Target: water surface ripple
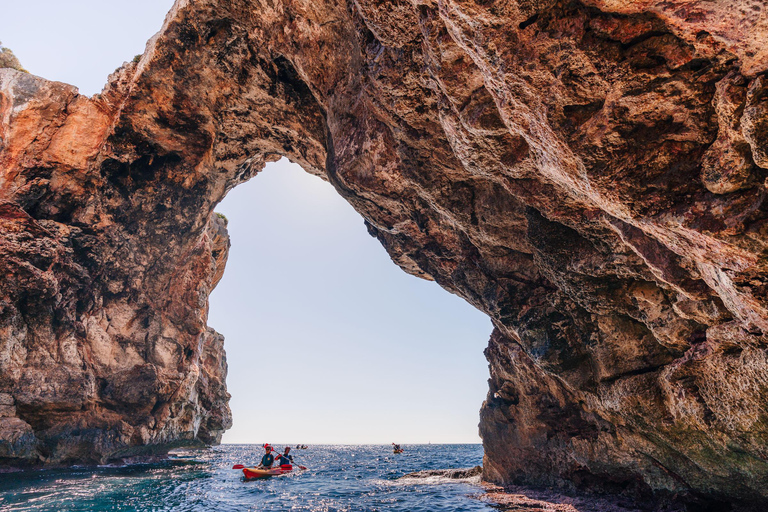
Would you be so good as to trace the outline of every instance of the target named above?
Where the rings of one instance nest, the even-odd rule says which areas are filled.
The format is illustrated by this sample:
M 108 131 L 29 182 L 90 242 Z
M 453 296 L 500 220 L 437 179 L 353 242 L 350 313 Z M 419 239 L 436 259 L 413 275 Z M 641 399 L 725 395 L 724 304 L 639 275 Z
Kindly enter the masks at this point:
M 421 470 L 470 467 L 482 463 L 482 445 L 427 445 L 405 446 L 405 454 L 395 455 L 389 446 L 368 445 L 364 446 L 310 446 L 307 450 L 294 450 L 296 463 L 308 466 L 307 470 L 265 480 L 243 482 L 241 471 L 230 469 L 235 463 L 256 464 L 264 450 L 258 445 L 226 445 L 189 453 L 160 463 L 32 471 L 0 475 L 0 511 L 81 511 L 307 511 L 318 512 L 367 511 L 419 512 L 444 511 L 468 512 L 493 510 L 489 505 L 476 499 L 483 489 L 468 482 L 429 479 L 422 481 L 416 479 L 396 480 L 407 473 Z

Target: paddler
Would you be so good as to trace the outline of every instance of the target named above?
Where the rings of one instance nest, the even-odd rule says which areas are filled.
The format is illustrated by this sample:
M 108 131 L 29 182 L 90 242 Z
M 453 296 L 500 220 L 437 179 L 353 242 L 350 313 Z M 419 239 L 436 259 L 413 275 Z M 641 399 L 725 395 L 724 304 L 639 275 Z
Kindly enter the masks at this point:
M 278 464 L 282 466 L 283 465 L 293 465 L 293 456 L 289 455 L 291 448 L 286 446 L 283 454 L 278 454 L 277 459 Z
M 260 467 L 267 468 L 267 469 L 271 468 L 274 462 L 275 457 L 272 453 L 272 447 L 268 443 L 264 445 L 265 450 L 265 454 L 262 458 L 260 465 Z

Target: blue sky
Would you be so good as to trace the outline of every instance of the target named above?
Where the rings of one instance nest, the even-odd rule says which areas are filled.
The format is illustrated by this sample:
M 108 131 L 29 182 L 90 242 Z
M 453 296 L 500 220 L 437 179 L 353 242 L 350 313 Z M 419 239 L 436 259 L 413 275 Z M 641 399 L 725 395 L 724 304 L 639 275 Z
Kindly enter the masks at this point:
M 228 216 L 232 246 L 225 276 L 211 297 L 209 324 L 225 335 L 229 370 L 228 384 L 235 424 L 223 439 L 232 443 L 405 443 L 478 442 L 478 411 L 487 390 L 488 369 L 482 352 L 491 331 L 490 320 L 471 306 L 432 283 L 407 275 L 393 264 L 380 244 L 367 234 L 362 218 L 324 181 L 302 171 L 300 167 L 284 160 L 270 165 L 254 179 L 235 188 L 216 209 Z M 158 30 L 172 1 L 79 1 L 3 0 L 0 39 L 31 73 L 70 83 L 89 96 L 100 91 L 109 73 L 144 49 L 146 40 Z

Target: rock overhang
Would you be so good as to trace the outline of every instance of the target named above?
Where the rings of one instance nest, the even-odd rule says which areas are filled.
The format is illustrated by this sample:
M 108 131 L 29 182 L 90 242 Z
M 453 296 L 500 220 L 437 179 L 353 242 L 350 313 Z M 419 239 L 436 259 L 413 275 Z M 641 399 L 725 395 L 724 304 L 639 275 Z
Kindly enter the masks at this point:
M 23 421 L 36 440 L 13 453 L 26 460 L 34 444 L 42 461 L 81 457 L 81 447 L 100 446 L 99 458 L 146 446 L 166 447 L 182 441 L 214 442 L 229 422 L 221 337 L 205 327 L 207 297 L 222 271 L 222 232 L 211 211 L 229 189 L 253 176 L 268 161 L 285 156 L 326 179 L 363 215 L 371 232 L 405 271 L 437 282 L 488 314 L 496 327 L 487 351 L 491 367 L 491 389 L 481 414 L 488 480 L 583 488 L 661 497 L 678 495 L 752 503 L 764 501 L 765 456 L 765 281 L 764 52 L 754 43 L 766 39 L 764 7 L 756 2 L 620 2 L 592 0 L 585 2 L 288 2 L 270 4 L 242 1 L 177 2 L 141 59 L 119 70 L 99 97 L 82 98 L 70 87 L 0 69 L 1 163 L 5 282 L 1 391 L 14 396 L 16 411 L 4 422 Z M 80 423 L 107 434 L 109 441 L 74 436 Z M 147 384 L 121 396 L 121 378 Z M 44 415 L 71 427 L 53 430 Z

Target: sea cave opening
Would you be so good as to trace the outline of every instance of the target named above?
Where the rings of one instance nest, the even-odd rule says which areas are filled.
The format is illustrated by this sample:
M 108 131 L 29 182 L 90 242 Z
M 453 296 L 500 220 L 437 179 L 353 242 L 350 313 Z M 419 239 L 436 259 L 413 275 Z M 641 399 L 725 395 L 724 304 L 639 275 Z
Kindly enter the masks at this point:
M 223 279 L 211 295 L 208 324 L 224 334 L 229 367 L 228 386 L 235 425 L 222 437 L 225 443 L 284 441 L 309 443 L 478 442 L 478 412 L 487 391 L 488 368 L 483 352 L 492 328 L 487 316 L 437 285 L 406 274 L 394 264 L 378 241 L 368 235 L 361 216 L 327 183 L 285 160 L 268 165 L 257 177 L 233 189 L 216 210 L 227 216 L 232 246 Z M 90 1 L 66 7 L 42 0 L 8 7 L 5 25 L 1 22 L 3 40 L 32 73 L 79 86 L 81 94 L 96 95 L 116 65 L 144 51 L 146 42 L 159 28 L 173 0 L 116 3 L 106 6 Z M 118 26 L 109 20 L 122 19 Z
M 326 182 L 284 159 L 270 164 L 256 177 L 232 190 L 215 210 L 226 216 L 232 246 L 223 278 L 211 296 L 208 324 L 224 335 L 229 369 L 227 381 L 235 425 L 223 436 L 223 443 L 285 442 L 322 444 L 409 443 L 478 443 L 478 411 L 487 391 L 488 369 L 482 352 L 492 327 L 487 317 L 460 298 L 427 281 L 408 275 L 393 264 L 383 247 L 369 235 L 359 214 Z

